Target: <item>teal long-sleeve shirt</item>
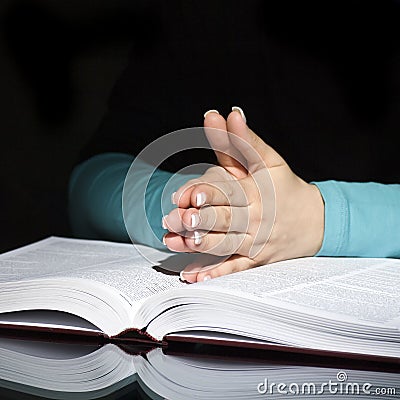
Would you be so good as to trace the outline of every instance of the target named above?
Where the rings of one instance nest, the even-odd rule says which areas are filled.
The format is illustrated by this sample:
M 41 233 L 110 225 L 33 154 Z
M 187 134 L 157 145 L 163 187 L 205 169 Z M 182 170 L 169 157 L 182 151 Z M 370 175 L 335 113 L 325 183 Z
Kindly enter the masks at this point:
M 170 212 L 173 206 L 170 201 L 171 195 L 177 188 L 196 176 L 173 174 L 157 169 L 148 182 L 144 180 L 152 172 L 150 167 L 145 164 L 138 164 L 136 175 L 138 179 L 128 180 L 124 189 L 124 182 L 134 157 L 127 154 L 117 153 L 104 153 L 91 158 L 76 167 L 71 176 L 69 188 L 69 213 L 71 226 L 75 235 L 81 237 L 122 241 L 128 241 L 130 236 L 135 242 L 163 249 L 162 237 L 167 231 L 161 227 L 161 217 Z M 312 182 L 319 188 L 325 204 L 325 225 L 323 243 L 317 256 L 400 257 L 400 184 L 387 185 L 376 183 L 355 183 L 332 181 Z M 147 186 L 145 200 L 146 213 L 142 212 L 143 188 Z M 122 208 L 123 188 L 124 190 L 124 214 Z M 140 177 L 140 167 L 143 171 L 143 180 Z
M 69 184 L 69 217 L 72 230 L 75 236 L 96 239 L 104 239 L 124 242 L 130 239 L 134 242 L 165 250 L 167 249 L 162 243 L 162 237 L 167 231 L 162 228 L 161 223 L 162 216 L 168 214 L 172 209 L 171 194 L 190 179 L 197 177 L 197 175 L 181 174 L 173 174 L 153 167 L 127 154 L 119 153 L 104 153 L 93 157 L 77 166 L 72 173 Z M 135 159 L 135 170 L 133 174 L 130 168 Z
M 317 255 L 322 256 L 391 257 L 400 259 L 400 184 L 362 183 L 330 181 L 324 182 L 315 182 L 320 191 L 325 203 L 325 225 L 323 243 L 321 248 Z

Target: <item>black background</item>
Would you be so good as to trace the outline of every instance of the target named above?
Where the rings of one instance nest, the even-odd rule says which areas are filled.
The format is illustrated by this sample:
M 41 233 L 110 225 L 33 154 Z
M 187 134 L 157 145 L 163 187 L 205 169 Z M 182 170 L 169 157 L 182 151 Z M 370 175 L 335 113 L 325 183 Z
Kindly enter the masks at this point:
M 123 15 L 133 8 L 132 2 L 110 1 L 39 1 L 25 2 L 12 0 L 0 2 L 1 33 L 0 46 L 0 90 L 1 111 L 0 128 L 2 141 L 1 150 L 1 250 L 12 248 L 51 235 L 69 235 L 67 215 L 67 191 L 68 177 L 81 149 L 99 124 L 106 108 L 106 103 L 112 87 L 126 62 L 132 38 L 128 32 L 118 32 L 118 22 L 108 21 L 110 14 Z
M 83 148 L 97 129 L 107 109 L 107 102 L 113 86 L 127 64 L 132 45 L 146 45 L 152 33 L 170 29 L 162 20 L 165 3 L 146 1 L 103 0 L 94 2 L 73 0 L 66 2 L 51 0 L 32 1 L 3 0 L 0 5 L 0 55 L 1 209 L 1 250 L 5 250 L 51 235 L 70 235 L 67 216 L 67 188 L 69 175 Z M 274 2 L 245 2 L 250 7 L 258 3 L 257 15 L 275 63 L 264 73 L 275 92 L 266 102 L 266 123 L 257 110 L 245 109 L 248 118 L 257 129 L 266 129 L 269 133 L 269 142 L 279 150 L 296 172 L 307 180 L 330 179 L 366 181 L 399 182 L 400 76 L 400 7 L 397 1 L 297 2 L 283 0 Z M 213 20 L 215 4 L 229 16 L 229 10 L 240 3 L 233 1 L 203 1 L 200 12 Z M 172 15 L 186 2 L 169 2 L 169 11 Z M 172 92 L 171 102 L 164 105 L 166 114 L 175 112 Z M 192 126 L 199 125 L 200 119 L 196 119 Z M 194 111 L 201 116 L 203 109 Z M 176 130 L 185 126 L 168 127 Z

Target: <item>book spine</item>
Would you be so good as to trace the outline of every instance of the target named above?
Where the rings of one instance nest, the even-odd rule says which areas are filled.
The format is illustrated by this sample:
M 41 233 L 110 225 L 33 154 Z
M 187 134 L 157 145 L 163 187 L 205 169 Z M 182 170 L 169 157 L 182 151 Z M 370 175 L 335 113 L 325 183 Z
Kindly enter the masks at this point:
M 23 325 L 1 324 L 0 327 L 0 336 L 5 338 L 25 340 L 40 341 L 59 343 L 95 344 L 102 345 L 109 341 L 109 337 L 102 332 L 87 331 L 61 328 L 37 326 Z
M 133 343 L 139 343 L 148 344 L 154 346 L 161 346 L 161 342 L 152 336 L 147 333 L 146 331 L 135 328 L 129 328 L 119 333 L 118 335 L 112 336 L 109 338 L 110 342 L 115 344 L 126 343 L 126 344 Z

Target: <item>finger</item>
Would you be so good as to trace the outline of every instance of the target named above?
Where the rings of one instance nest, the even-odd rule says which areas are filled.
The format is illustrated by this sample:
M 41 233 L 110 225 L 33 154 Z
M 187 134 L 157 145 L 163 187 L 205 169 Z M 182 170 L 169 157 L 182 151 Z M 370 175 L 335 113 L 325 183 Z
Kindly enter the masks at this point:
M 183 217 L 186 211 L 185 209 L 181 208 L 175 208 L 167 215 L 163 217 L 162 221 L 162 225 L 164 229 L 168 229 L 170 232 L 175 233 L 179 233 L 185 231 L 186 229 L 183 223 L 184 219 Z
M 164 234 L 163 241 L 164 245 L 170 250 L 176 252 L 189 252 L 191 253 L 196 251 L 188 247 L 185 241 L 185 237 L 181 234 L 173 233 L 169 233 L 165 235 Z
M 265 166 L 270 168 L 287 164 L 284 160 L 273 148 L 268 145 L 248 127 L 240 112 L 236 110 L 230 113 L 227 119 L 227 129 L 231 134 L 229 137 L 233 145 L 238 149 L 245 159 L 249 169 L 253 170 Z
M 197 281 L 197 273 L 202 271 L 206 267 L 212 265 L 216 265 L 222 262 L 228 258 L 226 257 L 220 257 L 207 254 L 196 253 L 191 255 L 194 259 L 194 261 L 187 265 L 184 270 L 180 272 L 180 279 L 189 283 L 193 283 Z
M 225 181 L 209 183 L 197 183 L 190 192 L 190 202 L 193 207 L 199 208 L 207 204 L 215 206 L 233 206 L 240 207 L 247 206 L 250 202 L 242 185 L 242 181 L 234 180 L 230 181 Z M 181 203 L 178 204 L 181 208 Z
M 197 280 L 197 275 L 201 270 L 205 266 L 197 263 L 187 265 L 184 270 L 180 272 L 180 279 L 183 281 L 190 283 L 195 283 Z
M 243 157 L 237 149 L 231 144 L 227 131 L 226 120 L 215 110 L 208 110 L 204 116 L 204 130 L 207 138 L 217 157 L 219 164 L 234 176 L 239 179 L 246 176 L 247 172 L 244 166 L 244 161 Z
M 190 207 L 191 195 L 191 191 L 194 187 L 195 184 L 201 183 L 234 180 L 231 174 L 223 168 L 218 166 L 216 166 L 208 169 L 201 177 L 189 180 L 183 185 L 173 194 L 172 199 L 172 203 L 178 205 L 182 208 L 186 208 Z
M 195 231 L 188 233 L 184 239 L 186 246 L 193 251 L 215 255 L 219 256 L 223 256 L 235 254 L 235 253 L 245 255 L 241 252 L 247 248 L 246 244 L 251 242 L 251 238 L 245 233 L 233 232 L 224 233 L 220 232 L 207 232 L 196 230 Z
M 218 264 L 211 265 L 199 269 L 198 266 L 192 269 L 188 268 L 188 270 L 184 269 L 181 273 L 181 278 L 191 283 L 196 282 L 200 282 L 237 272 L 249 269 L 254 267 L 257 265 L 256 262 L 251 259 L 244 256 L 237 255 L 233 255 L 226 260 Z
M 171 199 L 172 203 L 176 205 L 181 208 L 187 208 L 191 206 L 191 194 L 196 184 L 203 183 L 204 183 L 204 179 L 203 181 L 202 177 L 190 180 L 180 187 L 176 192 L 172 194 L 172 198 Z
M 191 208 L 180 213 L 182 220 L 182 226 L 188 231 L 200 230 L 205 231 L 230 232 L 245 232 L 248 230 L 249 220 L 249 211 L 247 207 L 217 206 L 205 206 L 199 209 Z

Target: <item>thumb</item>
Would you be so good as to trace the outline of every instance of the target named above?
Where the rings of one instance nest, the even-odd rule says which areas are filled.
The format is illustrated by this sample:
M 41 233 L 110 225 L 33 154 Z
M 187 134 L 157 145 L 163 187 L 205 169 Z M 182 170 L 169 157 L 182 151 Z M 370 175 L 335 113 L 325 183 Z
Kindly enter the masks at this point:
M 204 131 L 209 142 L 217 157 L 220 166 L 226 170 L 236 178 L 239 179 L 244 177 L 248 174 L 245 168 L 246 163 L 239 151 L 234 147 L 229 139 L 229 136 L 226 130 L 226 120 L 215 110 L 208 110 L 204 116 Z
M 230 113 L 227 119 L 227 129 L 230 134 L 229 136 L 232 143 L 239 151 L 246 161 L 249 172 L 253 172 L 263 167 L 271 168 L 286 165 L 285 161 L 272 147 L 267 144 L 247 126 L 243 111 L 237 107 L 233 107 L 234 111 Z

